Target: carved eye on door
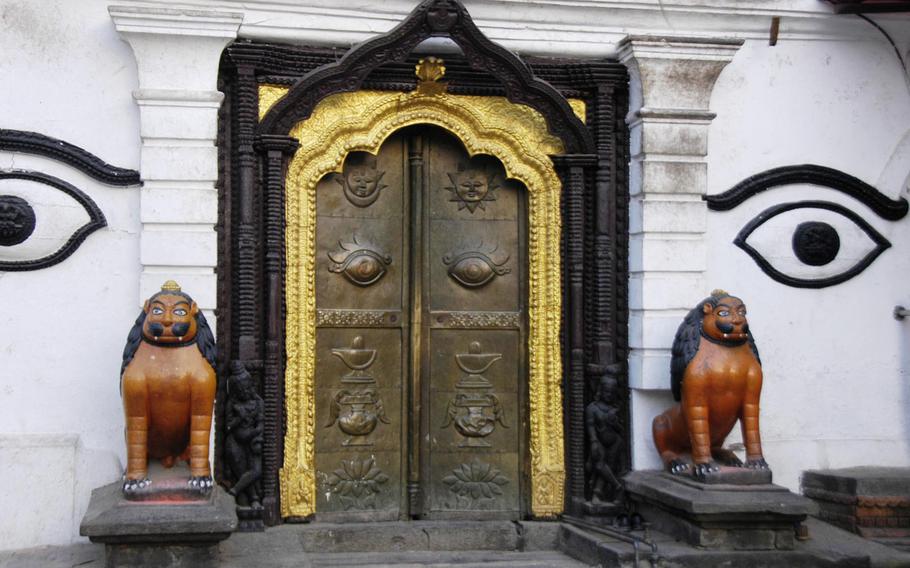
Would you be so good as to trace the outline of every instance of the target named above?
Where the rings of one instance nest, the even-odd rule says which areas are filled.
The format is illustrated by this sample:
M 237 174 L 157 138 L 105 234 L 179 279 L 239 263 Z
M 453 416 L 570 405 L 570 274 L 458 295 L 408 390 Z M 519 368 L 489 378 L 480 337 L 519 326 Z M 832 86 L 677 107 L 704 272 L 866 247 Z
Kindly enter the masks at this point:
M 383 277 L 392 261 L 392 257 L 384 252 L 377 246 L 369 242 L 360 242 L 355 234 L 350 242 L 339 241 L 340 250 L 327 254 L 332 263 L 328 268 L 330 272 L 342 274 L 357 286 L 369 286 L 376 282 Z
M 457 282 L 463 286 L 470 288 L 478 288 L 484 286 L 497 276 L 501 276 L 511 272 L 511 269 L 503 266 L 509 259 L 509 255 L 496 255 L 498 244 L 489 250 L 484 251 L 482 241 L 475 250 L 463 250 L 450 253 L 444 256 L 442 260 L 448 267 L 448 274 Z

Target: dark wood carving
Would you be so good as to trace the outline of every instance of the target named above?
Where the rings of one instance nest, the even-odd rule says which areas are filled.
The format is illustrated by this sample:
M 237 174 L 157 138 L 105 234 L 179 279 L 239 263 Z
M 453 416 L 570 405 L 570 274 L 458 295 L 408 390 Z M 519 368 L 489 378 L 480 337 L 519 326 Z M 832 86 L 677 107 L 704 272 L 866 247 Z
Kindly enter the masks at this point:
M 279 523 L 277 470 L 283 445 L 283 402 L 282 383 L 284 355 L 283 240 L 283 162 L 263 159 L 261 173 L 251 144 L 256 133 L 287 133 L 291 125 L 308 115 L 317 102 L 329 94 L 363 88 L 407 92 L 415 87 L 413 46 L 433 34 L 450 35 L 462 48 L 466 56 L 445 54 L 449 94 L 505 96 L 535 107 L 546 117 L 553 133 L 561 137 L 573 158 L 556 162 L 562 177 L 577 187 L 571 202 L 572 215 L 563 220 L 574 263 L 564 259 L 566 285 L 576 293 L 564 305 L 563 323 L 574 346 L 564 361 L 567 376 L 566 421 L 574 426 L 575 438 L 567 437 L 570 510 L 591 497 L 591 481 L 584 472 L 589 450 L 584 431 L 584 412 L 608 368 L 619 384 L 614 408 L 628 433 L 628 387 L 624 362 L 627 356 L 628 134 L 624 120 L 628 104 L 628 77 L 623 66 L 615 62 L 519 58 L 484 39 L 459 4 L 439 1 L 423 3 L 406 23 L 346 54 L 344 49 L 299 47 L 239 41 L 226 48 L 220 80 L 226 96 L 221 127 L 222 158 L 219 282 L 219 341 L 256 376 L 260 372 L 266 409 L 263 456 L 262 495 L 267 524 Z M 259 125 L 255 88 L 263 83 L 293 86 L 292 93 L 274 107 Z M 515 312 L 502 312 L 501 322 L 484 311 L 476 323 L 481 327 L 514 325 Z M 587 103 L 587 124 L 582 124 L 569 109 L 563 98 L 580 98 Z M 350 314 L 321 309 L 317 317 L 357 327 Z M 472 478 L 470 462 L 461 479 L 453 472 L 454 498 Z M 356 314 L 386 322 L 386 312 Z M 270 294 L 272 274 L 277 274 L 278 296 Z M 268 244 L 266 226 L 279 229 Z M 453 25 L 444 30 L 449 13 L 456 15 Z M 628 457 L 628 435 L 622 449 Z M 442 9 L 430 17 L 430 7 Z M 452 318 L 471 315 L 453 312 Z M 470 490 L 459 498 L 471 498 Z
M 68 164 L 89 176 L 105 184 L 121 186 L 139 185 L 140 181 L 139 171 L 112 166 L 95 155 L 82 148 L 62 140 L 34 132 L 8 129 L 0 129 L 0 150 L 40 155 L 54 159 Z
M 574 114 L 565 99 L 552 85 L 536 77 L 526 63 L 511 52 L 488 39 L 476 26 L 465 8 L 456 0 L 425 0 L 400 24 L 387 33 L 360 44 L 335 63 L 320 68 L 296 82 L 287 95 L 272 108 L 261 123 L 259 132 L 279 134 L 289 132 L 292 126 L 309 115 L 317 103 L 330 94 L 360 89 L 363 81 L 375 68 L 384 63 L 404 60 L 419 43 L 432 36 L 447 36 L 458 44 L 472 69 L 483 69 L 497 77 L 505 90 L 509 99 L 535 108 L 546 118 L 550 131 L 564 141 L 568 153 L 582 153 L 594 151 L 594 143 L 591 134 Z

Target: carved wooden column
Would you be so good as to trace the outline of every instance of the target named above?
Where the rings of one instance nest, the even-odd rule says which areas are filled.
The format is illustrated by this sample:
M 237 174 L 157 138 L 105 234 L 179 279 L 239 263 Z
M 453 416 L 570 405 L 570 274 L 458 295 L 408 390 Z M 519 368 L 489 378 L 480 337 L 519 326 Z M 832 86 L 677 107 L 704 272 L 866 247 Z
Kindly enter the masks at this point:
M 596 155 L 574 154 L 553 157 L 553 161 L 563 180 L 565 263 L 564 267 L 566 298 L 565 315 L 567 360 L 565 364 L 566 379 L 564 390 L 567 412 L 567 480 L 568 508 L 574 510 L 577 504 L 584 500 L 585 485 L 584 468 L 584 400 L 585 389 L 584 358 L 584 241 L 585 227 L 584 194 L 586 173 L 597 164 Z
M 630 112 L 627 118 L 631 133 L 630 212 L 630 385 L 633 390 L 633 454 L 636 468 L 659 466 L 650 435 L 650 419 L 667 401 L 662 391 L 668 388 L 670 348 L 680 315 L 710 291 L 703 277 L 707 262 L 704 238 L 706 227 L 706 206 L 702 199 L 707 189 L 707 136 L 714 114 L 708 109 L 715 80 L 738 50 L 743 40 L 639 36 L 629 36 L 618 45 L 618 55 L 630 72 Z
M 264 412 L 263 477 L 263 520 L 268 526 L 280 523 L 280 509 L 276 490 L 283 438 L 283 344 L 284 322 L 283 312 L 284 254 L 284 228 L 285 224 L 284 201 L 286 160 L 298 147 L 298 141 L 290 136 L 264 135 L 259 138 L 257 148 L 263 158 L 263 180 L 265 204 L 265 277 L 267 298 L 266 313 L 266 328 L 263 385 Z
M 235 95 L 237 135 L 238 189 L 236 195 L 239 212 L 236 245 L 236 302 L 232 316 L 236 322 L 234 332 L 237 338 L 238 350 L 237 357 L 251 368 L 251 362 L 260 358 L 259 316 L 258 312 L 260 304 L 256 282 L 257 260 L 260 245 L 254 208 L 256 188 L 257 158 L 254 149 L 255 130 L 258 123 L 258 89 L 255 73 L 255 58 L 248 55 L 231 51 L 231 58 L 236 63 L 237 74 Z

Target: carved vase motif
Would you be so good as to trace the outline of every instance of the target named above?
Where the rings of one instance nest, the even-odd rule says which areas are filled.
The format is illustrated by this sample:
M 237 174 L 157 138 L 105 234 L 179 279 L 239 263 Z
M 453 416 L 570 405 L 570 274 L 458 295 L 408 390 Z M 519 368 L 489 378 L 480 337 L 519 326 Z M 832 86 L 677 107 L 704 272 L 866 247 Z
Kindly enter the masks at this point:
M 350 348 L 338 348 L 331 350 L 332 354 L 338 357 L 351 371 L 341 378 L 342 384 L 361 385 L 363 387 L 339 390 L 332 399 L 330 407 L 330 420 L 325 427 L 330 427 L 338 423 L 339 429 L 350 437 L 341 443 L 345 446 L 371 446 L 372 442 L 366 437 L 373 432 L 379 422 L 389 423 L 380 397 L 375 386 L 377 380 L 367 371 L 376 359 L 376 349 L 365 349 L 362 336 L 355 336 Z
M 449 401 L 443 429 L 452 424 L 456 431 L 465 438 L 458 447 L 490 447 L 490 443 L 485 440 L 495 429 L 496 421 L 505 428 L 503 409 L 497 396 L 492 393 L 492 385 L 482 374 L 503 356 L 498 353 L 481 353 L 480 343 L 475 341 L 470 344 L 468 353 L 455 354 L 457 366 L 467 375 L 462 377 L 456 385 L 458 391 L 453 399 Z

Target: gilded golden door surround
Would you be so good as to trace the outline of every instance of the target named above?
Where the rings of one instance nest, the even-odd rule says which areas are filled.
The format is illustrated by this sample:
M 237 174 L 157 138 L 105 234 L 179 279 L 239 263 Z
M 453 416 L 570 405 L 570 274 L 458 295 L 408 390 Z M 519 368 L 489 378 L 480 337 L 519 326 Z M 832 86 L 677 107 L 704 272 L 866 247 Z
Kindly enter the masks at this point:
M 509 102 L 506 98 L 453 95 L 444 92 L 426 93 L 419 90 L 411 93 L 359 91 L 330 95 L 317 104 L 310 117 L 297 124 L 289 134 L 301 142 L 289 165 L 286 180 L 287 263 L 286 278 L 286 364 L 285 387 L 287 419 L 283 467 L 280 472 L 282 516 L 303 517 L 316 513 L 314 381 L 316 332 L 315 282 L 316 185 L 327 173 L 341 173 L 345 157 L 354 150 L 375 153 L 393 132 L 412 125 L 425 124 L 439 126 L 458 136 L 470 155 L 487 154 L 501 160 L 508 177 L 521 181 L 529 191 L 529 370 L 531 486 L 531 513 L 540 518 L 562 513 L 565 476 L 561 383 L 560 328 L 561 306 L 560 275 L 560 202 L 561 184 L 549 156 L 564 153 L 562 141 L 549 133 L 543 116 L 530 107 Z M 260 119 L 288 88 L 264 84 L 260 88 Z M 584 107 L 573 101 L 576 112 L 583 115 Z

